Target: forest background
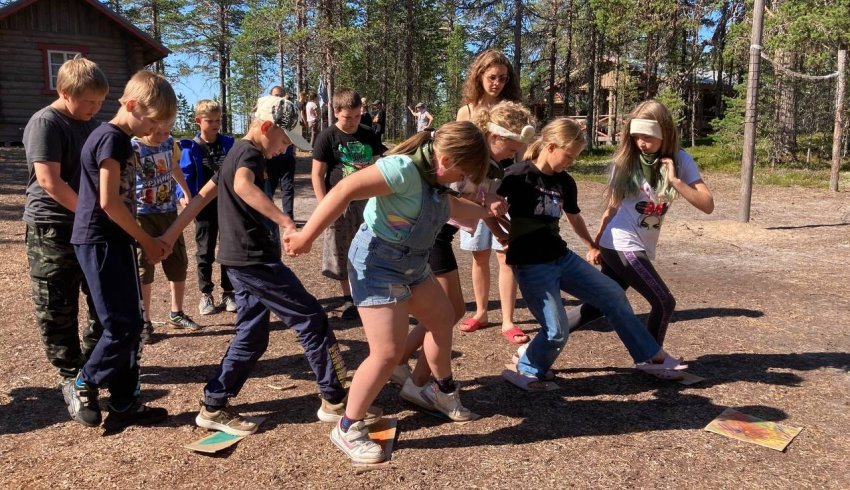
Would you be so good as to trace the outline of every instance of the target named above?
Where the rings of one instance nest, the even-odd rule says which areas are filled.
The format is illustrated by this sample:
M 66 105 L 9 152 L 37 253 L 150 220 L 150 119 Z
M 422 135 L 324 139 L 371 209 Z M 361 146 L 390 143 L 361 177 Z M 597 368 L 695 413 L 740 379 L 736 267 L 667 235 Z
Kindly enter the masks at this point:
M 337 86 L 351 86 L 371 101 L 380 99 L 386 102 L 389 140 L 400 140 L 415 130 L 405 107 L 425 101 L 437 125 L 453 119 L 462 102 L 464 74 L 474 56 L 487 47 L 505 51 L 520 77 L 524 101 L 543 122 L 559 115 L 584 116 L 594 143 L 615 143 L 619 122 L 641 99 L 656 98 L 668 105 L 679 124 L 684 145 L 691 146 L 702 166 L 734 170 L 740 166 L 743 138 L 744 104 L 752 22 L 751 0 L 144 0 L 110 0 L 102 2 L 169 48 L 173 54 L 153 67 L 173 81 L 179 90 L 188 78 L 202 78 L 225 109 L 222 132 L 239 134 L 246 126 L 255 100 L 277 84 L 294 94 L 305 91 L 330 92 Z M 781 171 L 773 178 L 825 187 L 832 149 L 838 50 L 850 45 L 850 0 L 770 0 L 766 2 L 756 151 L 758 166 Z M 188 134 L 195 130 L 191 102 L 182 94 L 175 133 Z M 610 146 L 590 153 L 602 162 L 610 152 Z M 840 154 L 846 158 L 849 144 L 845 129 Z

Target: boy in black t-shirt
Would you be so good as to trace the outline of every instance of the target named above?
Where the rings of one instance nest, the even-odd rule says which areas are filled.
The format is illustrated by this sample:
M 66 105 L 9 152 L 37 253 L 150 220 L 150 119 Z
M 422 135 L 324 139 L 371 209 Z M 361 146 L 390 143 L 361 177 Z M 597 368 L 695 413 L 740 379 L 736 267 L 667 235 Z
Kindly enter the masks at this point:
M 323 402 L 317 413 L 320 420 L 334 423 L 343 416 L 346 393 L 343 383 L 347 373 L 334 335 L 321 305 L 304 287 L 292 271 L 281 262 L 281 244 L 273 229 L 280 226 L 285 234 L 295 230 L 295 223 L 272 202 L 263 191 L 266 160 L 283 152 L 291 142 L 304 150 L 310 147 L 297 128 L 297 111 L 292 103 L 270 94 L 258 100 L 255 118 L 244 138 L 236 142 L 216 175 L 201 191 L 162 238 L 172 244 L 194 215 L 217 195 L 218 213 L 222 231 L 218 260 L 224 266 L 234 286 L 237 309 L 236 333 L 215 375 L 206 385 L 201 409 L 195 420 L 198 426 L 241 436 L 255 432 L 258 425 L 226 409 L 229 399 L 237 395 L 249 376 L 255 364 L 265 351 L 269 340 L 269 312 L 273 312 L 287 325 L 295 329 L 308 361 L 318 380 Z M 380 415 L 371 415 L 373 422 Z
M 332 104 L 337 122 L 332 126 L 322 131 L 313 143 L 313 163 L 311 175 L 312 182 L 317 201 L 321 201 L 330 189 L 341 179 L 374 162 L 377 157 L 383 154 L 386 148 L 371 128 L 360 124 L 361 108 L 361 96 L 351 88 L 340 88 L 334 92 Z M 342 215 L 328 229 L 324 235 L 322 273 L 327 277 L 340 281 L 344 301 L 342 319 L 357 319 L 358 314 L 352 298 L 348 281 L 347 264 L 348 248 L 363 221 L 363 212 L 366 201 L 352 201 Z
M 107 423 L 112 422 L 119 425 L 156 423 L 168 416 L 165 409 L 148 407 L 139 401 L 139 354 L 143 322 L 140 304 L 140 293 L 136 261 L 136 244 L 140 245 L 151 264 L 158 262 L 170 253 L 170 246 L 146 233 L 135 220 L 135 178 L 138 159 L 131 145 L 131 136 L 143 137 L 152 133 L 157 124 L 169 124 L 175 118 L 177 101 L 173 89 L 162 76 L 146 71 L 139 71 L 130 79 L 120 100 L 121 106 L 114 118 L 93 131 L 82 148 L 80 188 L 71 240 L 78 260 L 91 292 L 97 314 L 104 327 L 103 334 L 73 383 L 65 385 L 63 391 L 71 417 L 84 425 L 95 427 L 101 424 L 101 415 L 98 403 L 98 388 L 108 387 L 110 392 Z

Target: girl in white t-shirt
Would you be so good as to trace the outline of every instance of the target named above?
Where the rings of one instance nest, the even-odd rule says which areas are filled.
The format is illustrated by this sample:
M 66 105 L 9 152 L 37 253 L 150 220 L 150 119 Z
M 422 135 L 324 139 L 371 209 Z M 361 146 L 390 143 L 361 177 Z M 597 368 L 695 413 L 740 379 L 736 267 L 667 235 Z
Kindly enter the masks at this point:
M 613 158 L 611 175 L 606 194 L 608 206 L 603 214 L 595 242 L 599 246 L 587 253 L 587 261 L 602 265 L 602 272 L 616 281 L 625 289 L 632 287 L 650 303 L 651 309 L 647 322 L 647 328 L 659 345 L 663 345 L 667 327 L 675 307 L 675 299 L 651 263 L 664 219 L 673 201 L 680 196 L 699 210 L 709 214 L 715 209 L 712 193 L 702 179 L 693 158 L 679 146 L 678 132 L 666 107 L 657 101 L 649 100 L 638 105 L 625 121 L 618 149 Z M 587 303 L 571 311 L 569 315 L 573 329 L 603 315 L 600 311 Z

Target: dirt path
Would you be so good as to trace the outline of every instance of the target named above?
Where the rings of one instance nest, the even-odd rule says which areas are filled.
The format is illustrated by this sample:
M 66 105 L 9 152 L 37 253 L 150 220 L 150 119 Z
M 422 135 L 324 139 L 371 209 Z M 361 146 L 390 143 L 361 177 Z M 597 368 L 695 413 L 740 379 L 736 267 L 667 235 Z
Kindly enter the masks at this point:
M 705 179 L 716 193 L 717 211 L 707 217 L 679 202 L 668 217 L 656 264 L 677 298 L 676 322 L 670 326 L 666 347 L 685 358 L 706 382 L 688 387 L 635 374 L 625 349 L 603 320 L 575 333 L 555 366 L 561 391 L 530 396 L 504 383 L 497 375 L 513 351 L 494 328 L 455 336 L 455 377 L 462 381 L 465 403 L 485 418 L 459 427 L 413 410 L 398 398 L 396 388 L 388 384 L 376 402 L 399 420 L 400 437 L 389 469 L 355 476 L 349 463 L 328 439 L 329 426 L 316 421 L 316 387 L 293 333 L 274 322 L 270 347 L 235 403 L 241 412 L 269 417 L 260 432 L 215 458 L 191 453 L 181 446 L 207 434 L 192 424 L 204 381 L 212 372 L 232 335 L 233 314 L 194 318 L 208 327 L 193 334 L 160 329 L 159 341 L 144 351 L 143 396 L 171 412 L 168 422 L 154 428 L 133 428 L 111 435 L 70 422 L 35 330 L 20 216 L 27 172 L 19 151 L 0 150 L 0 380 L 0 460 L 4 487 L 192 488 L 361 487 L 424 488 L 587 488 L 850 488 L 850 440 L 845 434 L 850 422 L 850 298 L 850 196 L 797 188 L 755 187 L 751 224 L 736 223 L 739 186 L 734 176 L 708 175 Z M 731 440 L 701 430 L 726 407 L 804 429 L 784 453 Z M 339 304 L 337 286 L 319 276 L 320 250 L 289 263 L 310 290 L 332 309 Z M 350 368 L 366 353 L 360 325 L 332 318 Z M 599 222 L 601 185 L 581 182 L 579 200 L 591 230 Z M 314 204 L 307 173 L 298 174 L 297 218 L 305 220 Z M 165 283 L 159 281 L 152 308 L 155 321 L 164 319 L 168 306 Z M 517 314 L 520 326 L 531 334 L 537 326 L 520 299 Z M 199 297 L 190 278 L 186 310 L 194 312 Z M 492 288 L 490 322 L 499 321 L 498 300 Z M 461 277 L 469 278 L 470 256 L 460 253 Z M 640 297 L 630 294 L 637 313 L 649 311 Z M 570 231 L 563 232 L 572 247 L 580 244 Z

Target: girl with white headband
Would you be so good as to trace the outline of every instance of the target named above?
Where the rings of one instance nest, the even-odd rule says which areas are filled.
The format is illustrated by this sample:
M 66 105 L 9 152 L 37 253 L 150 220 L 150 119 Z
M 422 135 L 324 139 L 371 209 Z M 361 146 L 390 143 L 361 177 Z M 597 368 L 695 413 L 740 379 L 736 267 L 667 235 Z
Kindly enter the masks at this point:
M 623 290 L 617 284 L 568 248 L 561 235 L 559 221 L 564 213 L 574 232 L 588 248 L 590 254 L 597 250 L 578 208 L 576 181 L 567 172 L 585 146 L 584 134 L 578 124 L 568 118 L 558 118 L 547 124 L 540 138 L 529 147 L 524 156 L 525 161 L 512 165 L 508 170 L 497 192 L 507 198 L 511 212 L 511 225 L 507 261 L 513 268 L 520 288 L 530 311 L 541 325 L 539 332 L 525 349 L 520 347 L 515 371 L 519 377 L 508 372 L 504 374 L 507 380 L 527 390 L 545 390 L 544 382 L 555 378 L 550 370 L 569 338 L 569 320 L 560 295 L 562 291 L 603 310 L 640 370 L 663 376 L 674 376 L 686 366 L 665 352 L 649 334 L 634 313 Z
M 678 132 L 666 107 L 657 101 L 651 100 L 639 104 L 626 120 L 618 149 L 613 157 L 612 172 L 606 194 L 608 205 L 602 216 L 595 242 L 600 247 L 588 253 L 587 261 L 602 265 L 602 272 L 616 281 L 625 289 L 632 287 L 650 303 L 651 309 L 647 322 L 647 329 L 659 345 L 663 345 L 668 324 L 675 306 L 675 298 L 652 264 L 661 227 L 671 203 L 679 196 L 708 215 L 714 208 L 713 196 L 702 178 L 692 157 L 679 147 Z M 602 315 L 600 311 L 588 303 L 570 311 L 571 327 L 575 328 Z

